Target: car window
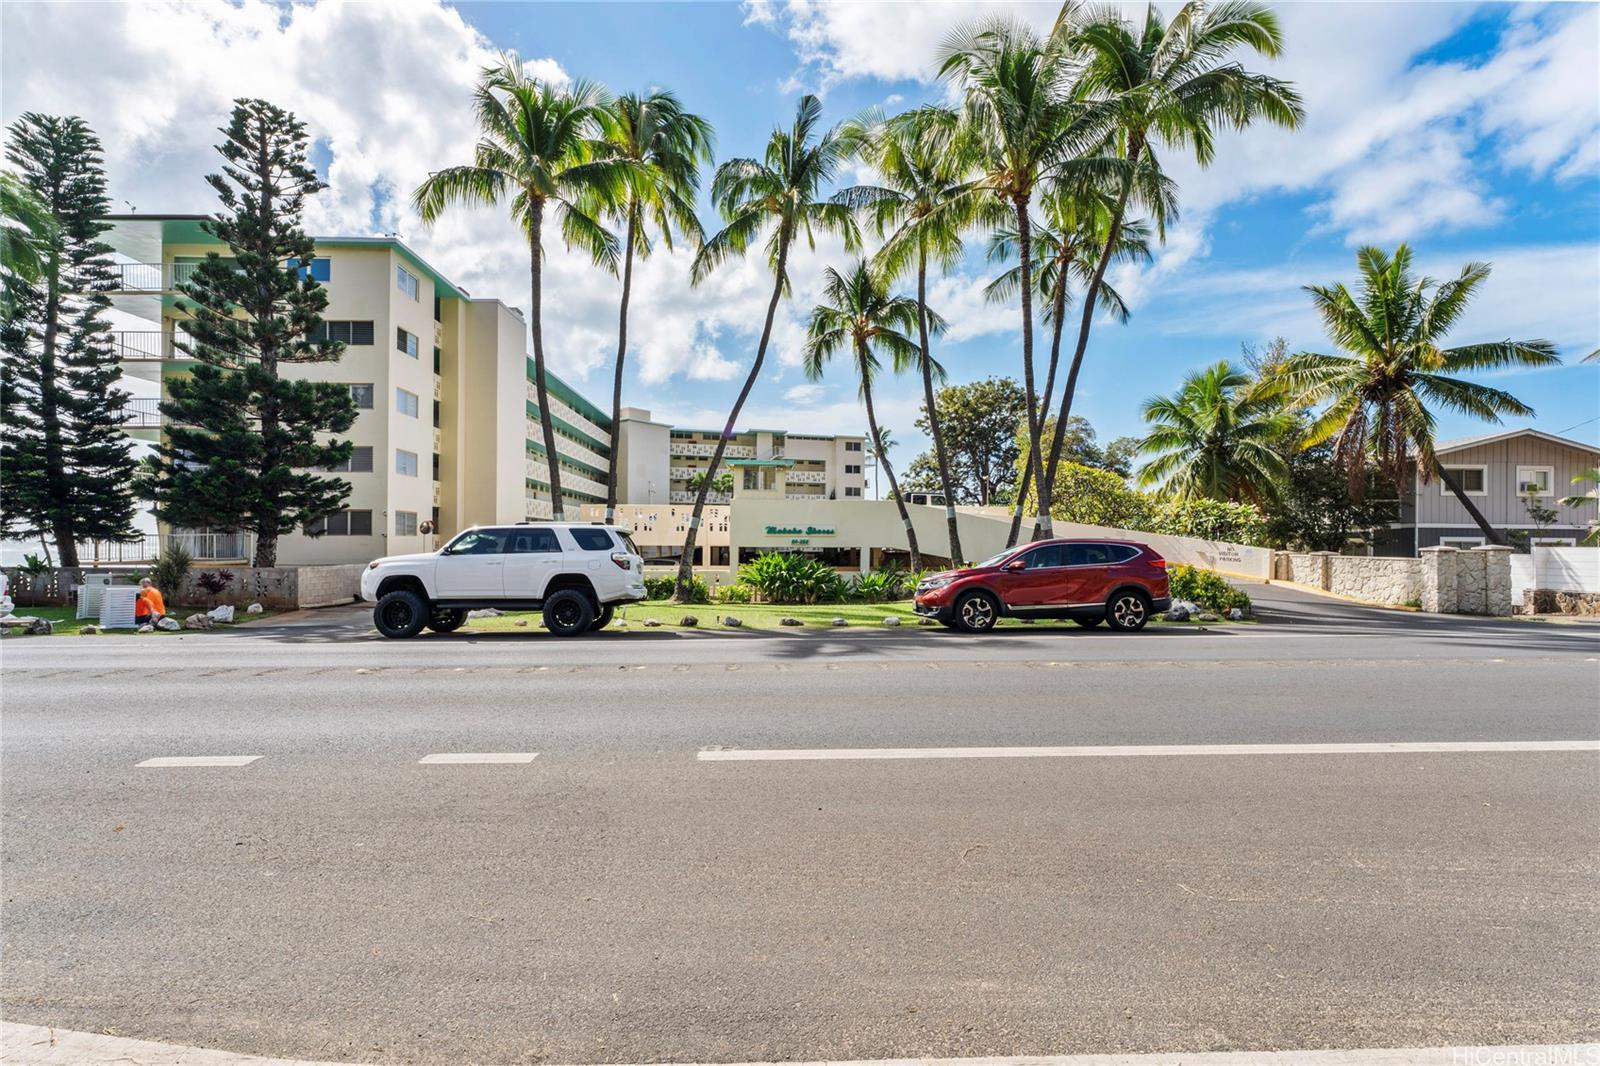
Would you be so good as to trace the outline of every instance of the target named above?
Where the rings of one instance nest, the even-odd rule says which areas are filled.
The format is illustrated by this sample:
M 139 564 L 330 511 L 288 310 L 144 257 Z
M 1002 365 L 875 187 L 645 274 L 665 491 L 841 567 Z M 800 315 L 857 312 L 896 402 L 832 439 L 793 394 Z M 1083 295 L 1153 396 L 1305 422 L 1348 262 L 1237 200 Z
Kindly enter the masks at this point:
M 610 551 L 614 546 L 609 533 L 604 528 L 570 528 L 569 531 L 580 550 L 589 551 Z
M 1129 545 L 1109 545 L 1112 561 L 1120 563 L 1128 561 L 1140 554 L 1140 549 Z
M 553 553 L 562 551 L 554 529 L 539 527 L 534 528 L 513 530 L 509 533 L 507 552 L 514 554 L 541 553 Z
M 630 553 L 636 555 L 642 555 L 635 543 L 627 533 L 618 533 L 619 536 L 625 549 Z
M 1030 570 L 1055 567 L 1066 565 L 1062 545 L 1046 545 L 1028 552 L 1024 559 L 1026 568 Z
M 503 553 L 504 531 L 492 530 L 474 530 L 463 534 L 450 544 L 445 550 L 446 555 L 473 555 L 498 554 Z
M 1073 544 L 1067 546 L 1067 565 L 1104 565 L 1114 562 L 1111 546 L 1100 544 Z

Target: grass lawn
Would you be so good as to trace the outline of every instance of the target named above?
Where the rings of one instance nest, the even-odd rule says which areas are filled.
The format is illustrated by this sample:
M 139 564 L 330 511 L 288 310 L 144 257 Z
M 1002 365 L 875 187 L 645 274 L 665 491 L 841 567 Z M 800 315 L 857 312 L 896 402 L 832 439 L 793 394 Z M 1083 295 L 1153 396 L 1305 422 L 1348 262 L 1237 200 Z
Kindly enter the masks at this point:
M 52 636 L 77 635 L 82 626 L 88 624 L 98 624 L 97 619 L 76 619 L 76 609 L 72 607 L 19 607 L 13 613 L 19 617 L 40 617 L 49 620 L 53 627 Z M 175 607 L 173 616 L 181 622 L 191 614 L 204 612 L 208 608 L 196 607 Z M 245 615 L 242 608 L 236 608 L 235 617 L 237 621 L 258 621 L 279 612 L 268 611 L 258 615 Z M 136 629 L 121 630 L 105 630 L 101 635 L 150 635 L 137 633 Z M 27 635 L 18 630 L 8 630 L 5 639 L 13 639 Z M 185 630 L 171 631 L 156 629 L 155 634 L 170 635 Z M 219 627 L 227 628 L 228 624 L 218 623 Z
M 633 604 L 618 610 L 617 621 L 627 620 L 627 629 L 642 629 L 645 619 L 659 621 L 664 627 L 679 628 L 679 621 L 688 614 L 697 617 L 701 629 L 726 629 L 719 620 L 730 615 L 740 619 L 744 628 L 766 629 L 779 628 L 779 619 L 786 617 L 801 619 L 806 628 L 829 627 L 834 618 L 845 618 L 850 627 L 883 627 L 884 618 L 899 617 L 902 626 L 917 626 L 917 619 L 909 600 L 875 604 L 867 603 L 808 605 L 731 604 L 681 605 L 662 600 Z M 539 627 L 540 619 L 538 612 L 512 612 L 497 617 L 470 619 L 461 631 L 510 632 Z M 1043 620 L 1028 622 L 1016 619 L 1001 619 L 999 626 L 1064 627 L 1079 628 L 1076 623 L 1066 620 Z M 1186 625 L 1191 623 L 1167 623 L 1157 620 L 1157 624 Z

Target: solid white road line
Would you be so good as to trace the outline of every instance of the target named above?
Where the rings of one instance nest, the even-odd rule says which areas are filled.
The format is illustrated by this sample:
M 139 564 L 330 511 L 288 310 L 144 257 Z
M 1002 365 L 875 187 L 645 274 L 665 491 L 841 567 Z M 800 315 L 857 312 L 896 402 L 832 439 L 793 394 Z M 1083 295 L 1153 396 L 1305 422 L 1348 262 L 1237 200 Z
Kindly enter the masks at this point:
M 451 764 L 511 764 L 532 762 L 539 753 L 533 752 L 520 753 L 512 752 L 490 752 L 488 753 L 443 753 L 429 754 L 418 760 L 419 764 L 426 765 Z
M 187 756 L 150 758 L 136 764 L 136 767 L 238 767 L 247 765 L 261 758 L 258 754 L 244 756 Z
M 1600 1043 L 1588 1044 L 1327 1050 L 984 1057 L 961 1059 L 914 1059 L 813 1062 L 805 1066 L 1475 1066 L 1479 1064 L 1564 1063 L 1585 1066 L 1600 1061 Z M 0 1060 L 12 1066 L 82 1066 L 86 1063 L 121 1063 L 142 1066 L 336 1066 L 332 1063 L 272 1058 L 0 1021 Z M 725 1066 L 778 1066 L 766 1063 L 732 1063 Z M 681 1063 L 665 1066 L 695 1066 Z
M 1600 752 L 1600 740 L 1565 741 L 1343 743 L 1080 746 L 906 748 L 705 750 L 697 753 L 698 761 L 791 761 L 1100 757 L 1273 755 L 1421 753 Z

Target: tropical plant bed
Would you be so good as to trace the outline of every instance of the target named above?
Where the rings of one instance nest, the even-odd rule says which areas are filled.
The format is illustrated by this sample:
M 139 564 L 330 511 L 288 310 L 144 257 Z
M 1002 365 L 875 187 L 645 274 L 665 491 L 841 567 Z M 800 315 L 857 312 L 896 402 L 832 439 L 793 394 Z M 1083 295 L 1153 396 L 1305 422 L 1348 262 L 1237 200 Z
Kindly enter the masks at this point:
M 736 604 L 682 605 L 656 599 L 620 608 L 611 628 L 621 632 L 648 632 L 655 628 L 681 629 L 684 616 L 694 616 L 699 622 L 694 628 L 721 632 L 733 629 L 789 629 L 781 624 L 783 618 L 799 619 L 803 624 L 798 630 L 830 627 L 835 618 L 844 618 L 850 628 L 892 629 L 883 623 L 888 616 L 900 619 L 900 628 L 917 627 L 918 621 L 909 601 L 868 604 L 857 603 L 806 605 Z M 460 632 L 537 632 L 541 619 L 537 612 L 513 612 L 487 618 L 470 619 Z M 1063 620 L 1024 621 L 1004 618 L 998 625 L 1008 627 L 1081 629 L 1076 623 Z M 740 620 L 740 627 L 727 627 L 723 620 L 731 616 Z M 1157 618 L 1155 625 L 1190 625 L 1194 623 L 1168 623 Z M 647 620 L 660 623 L 659 627 L 645 626 Z M 628 623 L 619 630 L 618 622 Z
M 18 617 L 41 617 L 52 623 L 52 636 L 78 635 L 84 625 L 98 625 L 98 619 L 78 619 L 74 607 L 19 607 L 13 613 Z M 201 630 L 164 630 L 159 628 L 148 634 L 141 634 L 135 629 L 114 629 L 102 630 L 99 635 L 150 636 L 155 635 L 170 636 L 188 633 L 205 632 Z M 260 614 L 246 615 L 242 607 L 235 609 L 235 623 L 216 623 L 216 628 L 231 628 L 245 621 L 256 622 L 282 612 L 266 611 Z M 192 614 L 207 612 L 207 607 L 179 607 L 171 616 L 181 622 Z M 28 635 L 19 630 L 6 630 L 6 640 Z

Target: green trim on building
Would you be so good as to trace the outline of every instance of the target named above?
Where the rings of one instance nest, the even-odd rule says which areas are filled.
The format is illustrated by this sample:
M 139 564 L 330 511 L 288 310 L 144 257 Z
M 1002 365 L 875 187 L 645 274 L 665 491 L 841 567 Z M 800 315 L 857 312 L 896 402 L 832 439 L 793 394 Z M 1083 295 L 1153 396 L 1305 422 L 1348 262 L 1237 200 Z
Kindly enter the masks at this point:
M 592 477 L 603 483 L 609 478 L 609 471 L 596 468 L 575 460 L 568 456 L 558 453 L 558 463 L 564 467 L 568 467 Z M 525 446 L 526 453 L 535 457 L 544 462 L 547 454 L 542 444 L 528 439 Z
M 555 374 L 546 367 L 546 389 L 609 433 L 613 432 L 610 416 Z M 534 362 L 531 356 L 526 358 L 526 373 L 528 381 L 532 382 L 536 381 L 536 371 Z
M 795 460 L 782 458 L 772 459 L 755 459 L 733 458 L 723 460 L 727 465 L 737 467 L 790 467 L 795 465 Z
M 596 439 L 577 427 L 570 424 L 558 416 L 552 415 L 552 422 L 566 431 L 585 445 L 606 459 L 610 458 L 610 445 L 602 444 Z M 530 400 L 525 403 L 527 418 L 537 421 L 541 418 L 537 404 Z
M 604 496 L 598 496 L 579 490 L 563 486 L 563 498 L 579 498 L 593 502 L 602 503 L 606 502 Z M 530 478 L 525 478 L 525 488 L 531 487 L 545 490 L 549 493 L 549 486 L 546 482 Z

